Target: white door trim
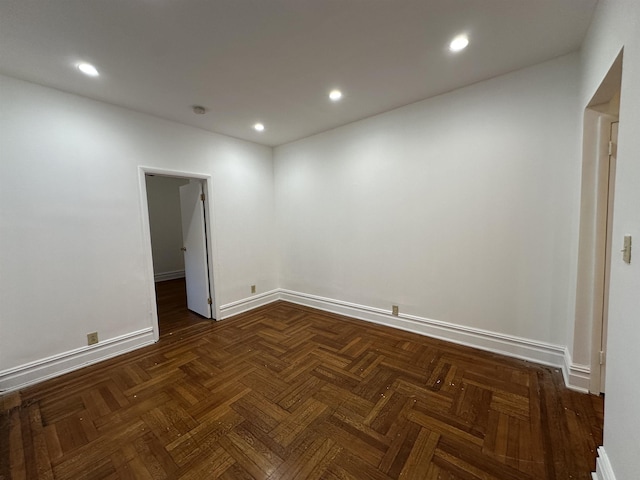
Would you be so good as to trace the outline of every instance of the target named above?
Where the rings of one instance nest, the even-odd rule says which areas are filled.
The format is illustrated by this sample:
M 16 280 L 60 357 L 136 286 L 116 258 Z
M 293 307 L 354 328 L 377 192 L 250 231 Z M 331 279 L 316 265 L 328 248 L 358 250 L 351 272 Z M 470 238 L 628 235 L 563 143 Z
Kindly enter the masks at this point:
M 616 115 L 601 113 L 597 120 L 597 131 L 598 139 L 596 149 L 596 159 L 599 173 L 595 212 L 597 216 L 596 224 L 597 234 L 594 270 L 593 309 L 591 347 L 590 384 L 589 391 L 597 395 L 604 391 L 602 383 L 602 369 L 600 355 L 601 350 L 606 352 L 606 346 L 603 346 L 603 324 L 608 302 L 604 295 L 608 290 L 607 262 L 613 260 L 607 256 L 611 253 L 611 244 L 612 240 L 608 225 L 610 210 L 610 191 L 616 181 L 611 176 L 609 146 L 611 126 L 619 120 Z
M 220 304 L 217 294 L 219 282 L 219 265 L 216 244 L 216 233 L 213 197 L 213 179 L 211 175 L 196 172 L 172 170 L 146 166 L 138 166 L 138 171 L 141 225 L 142 229 L 143 253 L 146 273 L 145 275 L 148 288 L 148 305 L 151 316 L 152 325 L 155 341 L 159 340 L 159 332 L 155 285 L 153 267 L 153 259 L 151 245 L 151 237 L 145 176 L 149 174 L 203 180 L 205 185 L 205 213 L 208 232 L 208 240 L 207 244 L 210 278 L 210 293 L 214 306 L 213 319 L 221 319 Z

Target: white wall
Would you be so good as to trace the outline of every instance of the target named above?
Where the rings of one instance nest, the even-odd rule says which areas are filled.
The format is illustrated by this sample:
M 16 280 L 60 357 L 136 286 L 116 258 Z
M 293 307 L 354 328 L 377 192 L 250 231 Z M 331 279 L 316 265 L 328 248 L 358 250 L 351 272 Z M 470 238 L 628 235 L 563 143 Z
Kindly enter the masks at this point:
M 264 292 L 278 287 L 384 309 L 398 303 L 402 312 L 559 345 L 572 345 L 578 235 L 582 113 L 622 46 L 624 57 L 614 224 L 614 246 L 628 233 L 640 240 L 640 5 L 635 0 L 601 0 L 581 53 L 580 71 L 574 54 L 276 148 L 275 181 L 278 273 L 274 244 L 274 174 L 270 149 L 0 76 L 0 373 L 84 346 L 87 332 L 98 330 L 103 341 L 150 327 L 152 301 L 147 286 L 137 167 L 141 165 L 213 175 L 219 299 L 222 304 L 244 300 L 252 283 Z M 630 266 L 613 259 L 610 298 L 605 450 L 618 480 L 632 479 L 640 469 L 640 416 L 638 412 L 640 357 L 640 259 L 636 253 Z
M 147 247 L 143 238 L 138 165 L 213 175 L 213 204 L 214 232 L 219 268 L 217 290 L 221 305 L 248 297 L 250 285 L 256 284 L 263 290 L 276 288 L 273 224 L 273 176 L 272 149 L 203 131 L 0 75 L 0 315 L 0 379 L 3 371 L 86 346 L 86 333 L 97 330 L 103 342 L 151 327 L 152 299 L 148 287 Z
M 558 345 L 570 344 L 568 323 L 574 318 L 580 181 L 578 85 L 579 81 L 578 57 L 574 54 L 503 76 L 280 147 L 275 150 L 276 207 L 279 239 L 279 281 L 282 288 L 388 310 L 396 303 L 404 313 Z
M 156 278 L 160 277 L 164 274 L 173 274 L 177 272 L 184 272 L 184 255 L 180 249 L 183 245 L 179 187 L 189 182 L 189 180 L 179 178 L 154 175 L 146 177 L 146 181 L 149 217 L 152 250 L 153 254 L 153 267 Z
M 581 91 L 581 109 L 586 106 L 621 49 L 624 47 L 623 70 L 616 179 L 613 236 L 614 253 L 612 263 L 607 353 L 607 373 L 604 438 L 605 464 L 610 463 L 617 480 L 636 479 L 640 470 L 640 382 L 637 375 L 640 370 L 640 293 L 640 258 L 638 247 L 640 243 L 640 135 L 640 25 L 640 2 L 633 0 L 600 0 L 582 50 L 583 81 Z M 625 234 L 632 234 L 634 242 L 634 251 L 631 265 L 624 264 L 617 252 Z

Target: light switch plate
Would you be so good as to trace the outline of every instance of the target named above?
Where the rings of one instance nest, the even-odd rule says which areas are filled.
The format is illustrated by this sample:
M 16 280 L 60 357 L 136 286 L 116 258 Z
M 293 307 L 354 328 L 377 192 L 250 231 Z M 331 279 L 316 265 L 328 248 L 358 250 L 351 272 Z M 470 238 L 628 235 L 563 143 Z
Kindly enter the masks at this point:
M 628 264 L 630 264 L 631 260 L 631 255 L 632 239 L 631 235 L 625 235 L 624 237 L 623 248 L 621 251 L 623 255 L 623 261 Z

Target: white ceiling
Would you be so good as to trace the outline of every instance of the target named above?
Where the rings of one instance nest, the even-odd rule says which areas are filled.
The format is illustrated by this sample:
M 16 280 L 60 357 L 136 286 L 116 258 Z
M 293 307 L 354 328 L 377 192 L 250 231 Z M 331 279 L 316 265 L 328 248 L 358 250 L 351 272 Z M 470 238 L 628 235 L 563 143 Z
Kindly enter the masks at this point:
M 193 126 L 272 146 L 278 145 L 577 50 L 589 24 L 597 0 L 0 0 L 0 73 L 145 112 Z M 448 52 L 448 43 L 456 34 L 467 33 L 471 43 L 461 54 Z M 94 63 L 102 75 L 95 79 L 81 75 L 74 66 L 80 60 Z M 340 88 L 344 94 L 342 102 L 331 103 L 326 96 L 331 88 Z M 190 107 L 197 104 L 209 109 L 205 116 L 195 116 Z M 265 123 L 266 131 L 257 133 L 251 126 L 258 121 Z

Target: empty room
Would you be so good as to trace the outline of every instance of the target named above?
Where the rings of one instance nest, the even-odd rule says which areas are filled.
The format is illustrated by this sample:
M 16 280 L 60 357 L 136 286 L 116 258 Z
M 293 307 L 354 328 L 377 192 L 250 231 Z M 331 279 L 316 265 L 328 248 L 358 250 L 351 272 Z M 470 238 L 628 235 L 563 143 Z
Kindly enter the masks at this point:
M 391 479 L 634 480 L 640 471 L 640 349 L 640 264 L 634 248 L 640 235 L 640 3 L 632 0 L 339 0 L 84 1 L 4 0 L 0 2 L 0 479 Z

